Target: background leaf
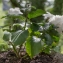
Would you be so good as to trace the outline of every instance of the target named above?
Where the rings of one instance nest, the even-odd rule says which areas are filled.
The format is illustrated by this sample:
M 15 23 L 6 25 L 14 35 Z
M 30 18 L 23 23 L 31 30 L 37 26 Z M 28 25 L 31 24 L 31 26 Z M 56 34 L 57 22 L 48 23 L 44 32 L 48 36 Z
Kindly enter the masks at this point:
M 46 12 L 40 9 L 35 10 L 37 11 L 33 11 L 28 14 L 28 17 L 29 19 L 37 17 L 45 13 Z
M 53 41 L 52 37 L 48 34 L 46 32 L 44 39 L 45 37 L 45 43 L 48 45 L 52 45 Z
M 7 31 L 4 31 L 3 40 L 8 41 L 9 41 L 11 37 L 11 33 Z

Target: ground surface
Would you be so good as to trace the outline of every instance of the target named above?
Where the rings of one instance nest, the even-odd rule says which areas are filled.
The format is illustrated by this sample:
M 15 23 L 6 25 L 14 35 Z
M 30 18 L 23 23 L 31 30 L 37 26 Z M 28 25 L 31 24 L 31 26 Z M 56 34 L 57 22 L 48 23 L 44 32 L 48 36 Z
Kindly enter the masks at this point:
M 14 53 L 9 51 L 7 52 L 0 53 L 0 63 L 52 63 L 53 57 L 50 55 L 43 53 L 41 53 L 37 56 L 31 60 L 29 57 L 30 56 L 27 56 L 23 58 L 18 59 L 16 58 Z
M 43 52 L 38 55 L 32 59 L 29 59 L 31 58 L 27 55 L 26 57 L 16 58 L 16 55 L 11 51 L 7 51 L 9 52 L 0 52 L 0 63 L 63 63 L 63 54 L 58 53 L 48 54 L 43 53 Z

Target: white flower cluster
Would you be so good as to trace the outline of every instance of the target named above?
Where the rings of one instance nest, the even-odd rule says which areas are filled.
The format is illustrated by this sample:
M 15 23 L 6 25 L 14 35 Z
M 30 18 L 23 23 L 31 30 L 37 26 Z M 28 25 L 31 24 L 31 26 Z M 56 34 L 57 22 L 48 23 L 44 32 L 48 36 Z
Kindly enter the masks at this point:
M 63 29 L 63 14 L 62 16 L 60 15 L 54 15 L 48 12 L 45 14 L 44 15 L 43 13 L 44 19 L 48 19 L 49 23 L 53 24 L 58 27 L 57 30 L 60 34 L 62 33 Z
M 20 4 L 22 8 L 22 10 L 26 11 L 24 10 L 26 10 L 30 11 L 31 9 L 31 3 L 28 1 L 23 0 Z
M 26 5 L 26 1 L 23 1 L 19 4 L 23 7 L 27 6 Z
M 16 7 L 17 8 L 10 8 L 8 12 L 9 15 L 13 15 L 17 16 L 21 14 L 23 14 L 20 10 L 20 9 Z
M 44 18 L 45 19 L 53 17 L 54 15 L 48 12 L 45 13 L 47 14 L 43 14 Z

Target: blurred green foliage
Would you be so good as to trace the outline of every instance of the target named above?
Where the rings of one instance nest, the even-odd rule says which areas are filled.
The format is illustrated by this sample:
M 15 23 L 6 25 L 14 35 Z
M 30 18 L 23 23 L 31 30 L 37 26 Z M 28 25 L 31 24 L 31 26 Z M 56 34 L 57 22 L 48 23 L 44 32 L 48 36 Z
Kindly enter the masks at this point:
M 7 51 L 8 49 L 8 45 L 4 40 L 0 39 L 0 51 Z
M 62 15 L 62 13 L 63 9 L 62 11 L 63 5 L 63 0 L 55 0 L 54 2 L 54 6 L 53 13 L 55 14 Z

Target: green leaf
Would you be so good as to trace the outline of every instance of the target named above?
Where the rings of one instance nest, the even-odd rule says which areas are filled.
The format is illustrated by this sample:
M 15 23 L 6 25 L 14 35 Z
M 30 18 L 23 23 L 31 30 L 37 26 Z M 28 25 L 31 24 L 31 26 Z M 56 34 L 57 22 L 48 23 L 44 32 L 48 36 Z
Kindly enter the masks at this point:
M 2 19 L 7 17 L 8 16 L 4 16 L 2 17 L 0 18 Z
M 12 32 L 12 40 L 14 40 L 14 38 L 18 36 L 18 35 L 24 31 L 21 30 L 19 30 L 15 32 Z
M 10 25 L 3 25 L 5 26 L 0 26 L 0 29 L 6 27 Z
M 48 54 L 51 52 L 51 47 L 49 46 L 45 46 L 47 47 L 44 47 L 43 53 L 44 52 Z
M 59 42 L 60 36 L 56 29 L 54 25 L 50 25 L 49 30 L 47 30 L 47 33 L 50 35 L 54 42 Z
M 12 42 L 13 42 L 15 46 L 18 45 L 22 45 L 26 40 L 29 34 L 28 30 L 24 30 L 26 31 L 17 32 L 13 35 L 15 35 L 13 39 L 12 38 Z
M 45 37 L 45 42 L 47 45 L 51 45 L 53 42 L 52 37 L 48 34 L 46 32 L 44 39 Z
M 31 6 L 32 9 L 36 9 L 36 7 L 35 6 Z
M 30 26 L 31 30 L 34 31 L 38 31 L 40 26 L 38 24 L 32 23 Z
M 33 11 L 28 14 L 28 17 L 29 19 L 37 17 L 45 13 L 46 12 L 40 9 L 35 10 L 37 11 Z
M 53 38 L 54 42 L 58 42 L 60 38 L 57 36 L 53 36 Z
M 26 51 L 29 55 L 31 58 L 32 58 L 37 55 L 42 51 L 42 47 L 40 38 L 34 37 L 36 36 L 31 36 L 33 37 L 29 37 L 26 43 Z
M 3 40 L 8 41 L 9 41 L 11 37 L 11 33 L 6 31 L 4 31 Z

